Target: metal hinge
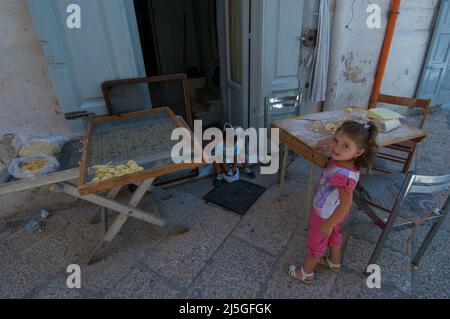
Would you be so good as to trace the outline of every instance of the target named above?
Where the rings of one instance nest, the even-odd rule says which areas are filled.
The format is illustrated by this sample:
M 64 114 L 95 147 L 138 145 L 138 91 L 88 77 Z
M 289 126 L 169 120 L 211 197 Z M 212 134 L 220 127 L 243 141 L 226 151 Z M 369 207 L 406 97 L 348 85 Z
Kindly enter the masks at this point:
M 76 111 L 74 112 L 69 112 L 64 114 L 65 118 L 68 120 L 73 120 L 81 118 L 90 117 L 94 117 L 95 115 L 95 114 L 91 112 L 81 111 Z

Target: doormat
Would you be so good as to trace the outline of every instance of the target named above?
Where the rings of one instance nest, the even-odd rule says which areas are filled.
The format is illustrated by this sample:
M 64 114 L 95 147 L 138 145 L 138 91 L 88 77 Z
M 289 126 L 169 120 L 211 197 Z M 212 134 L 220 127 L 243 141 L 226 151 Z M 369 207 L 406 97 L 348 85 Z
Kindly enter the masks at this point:
M 223 182 L 220 186 L 216 187 L 202 198 L 207 201 L 213 203 L 226 209 L 237 213 L 243 216 L 266 189 L 259 185 L 242 180 L 231 183 Z

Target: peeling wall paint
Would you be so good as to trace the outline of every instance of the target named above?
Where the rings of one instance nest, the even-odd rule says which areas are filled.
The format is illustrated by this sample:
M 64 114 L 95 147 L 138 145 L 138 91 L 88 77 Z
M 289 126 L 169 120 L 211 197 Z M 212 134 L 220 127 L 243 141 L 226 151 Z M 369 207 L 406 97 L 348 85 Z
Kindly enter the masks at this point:
M 324 104 L 324 110 L 329 110 L 348 107 L 353 105 L 365 107 L 368 103 L 376 69 L 377 62 L 384 36 L 387 18 L 383 13 L 387 11 L 387 2 L 379 0 L 371 2 L 379 4 L 382 11 L 381 18 L 381 29 L 368 29 L 366 22 L 368 15 L 366 11 L 368 4 L 364 1 L 337 1 L 333 24 L 332 36 L 330 54 L 330 62 L 328 75 L 326 100 Z
M 360 60 L 360 64 L 355 66 L 353 64 L 353 52 L 350 52 L 346 54 L 341 56 L 341 62 L 344 64 L 345 68 L 343 71 L 343 77 L 345 81 L 351 81 L 349 82 L 357 83 L 366 84 L 366 77 L 361 78 L 362 69 L 363 65 L 367 64 L 367 60 Z
M 385 34 L 391 1 L 378 0 L 370 2 L 380 5 L 381 10 L 381 29 L 369 29 L 365 23 L 368 16 L 366 9 L 368 5 L 366 1 L 336 1 L 336 11 L 334 17 L 327 93 L 324 105 L 324 110 L 343 108 L 353 105 L 367 107 L 375 78 L 380 53 Z M 437 11 L 438 0 L 402 0 L 393 40 L 381 88 L 382 93 L 408 97 L 415 96 L 432 33 L 433 20 Z

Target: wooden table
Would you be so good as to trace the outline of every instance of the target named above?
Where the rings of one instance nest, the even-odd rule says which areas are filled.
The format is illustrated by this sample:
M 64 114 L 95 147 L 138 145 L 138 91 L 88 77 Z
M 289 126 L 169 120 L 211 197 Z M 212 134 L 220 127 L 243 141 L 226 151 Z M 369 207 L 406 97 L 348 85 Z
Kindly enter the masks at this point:
M 61 166 L 59 171 L 37 177 L 33 179 L 24 179 L 0 183 L 0 195 L 12 193 L 44 186 L 48 186 L 51 192 L 62 192 L 69 195 L 98 205 L 91 224 L 102 221 L 104 226 L 104 236 L 91 254 L 88 264 L 94 263 L 104 258 L 108 247 L 129 217 L 133 217 L 160 227 L 165 234 L 180 234 L 189 230 L 188 228 L 178 224 L 165 214 L 161 200 L 165 197 L 163 190 L 154 188 L 152 184 L 156 178 L 165 174 L 188 168 L 196 168 L 204 163 L 184 163 L 150 167 L 140 172 L 134 174 L 113 178 L 102 183 L 87 183 L 87 143 L 84 146 L 81 168 L 77 164 L 81 156 L 81 144 L 78 139 L 79 149 L 74 150 L 68 165 Z M 155 196 L 158 210 L 152 212 L 141 209 L 137 206 L 145 194 L 150 191 Z M 121 188 L 128 184 L 133 184 L 137 187 L 128 203 L 124 203 L 115 199 Z M 108 225 L 107 214 L 108 209 L 119 213 L 110 226 Z M 121 115 L 95 120 L 97 121 L 114 120 L 121 117 L 128 118 L 134 114 Z M 173 117 L 174 121 L 181 127 L 189 128 L 181 117 Z M 156 109 L 145 111 L 145 114 L 152 114 L 161 111 Z M 107 191 L 106 195 L 97 193 Z M 68 145 L 75 141 L 69 141 Z M 193 138 L 193 133 L 189 130 Z
M 280 141 L 283 145 L 283 150 L 280 175 L 280 200 L 283 195 L 288 153 L 289 149 L 302 156 L 310 162 L 306 208 L 310 211 L 314 185 L 315 165 L 325 167 L 328 161 L 328 158 L 324 151 L 318 150 L 314 148 L 318 141 L 322 140 L 332 135 L 332 131 L 326 131 L 323 127 L 325 123 L 340 122 L 346 120 L 367 120 L 367 110 L 353 107 L 351 112 L 347 112 L 343 109 L 312 114 L 302 117 L 275 121 L 271 123 L 271 128 L 279 128 Z M 427 135 L 426 131 L 404 122 L 402 126 L 387 133 L 380 132 L 377 137 L 377 144 L 381 147 L 409 140 L 420 142 Z M 308 228 L 309 220 L 309 214 L 305 212 L 304 220 L 306 229 Z M 317 125 L 320 120 L 321 124 Z

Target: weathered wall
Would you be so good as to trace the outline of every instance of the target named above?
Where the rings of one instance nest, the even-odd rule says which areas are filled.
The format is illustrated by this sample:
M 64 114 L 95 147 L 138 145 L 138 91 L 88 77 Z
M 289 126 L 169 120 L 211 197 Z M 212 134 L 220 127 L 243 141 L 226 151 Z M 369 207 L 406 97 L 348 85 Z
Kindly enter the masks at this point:
M 331 55 L 328 81 L 327 100 L 324 105 L 325 110 L 347 107 L 353 105 L 367 107 L 375 77 L 379 57 L 386 30 L 391 1 L 378 0 L 370 2 L 380 5 L 381 10 L 381 29 L 368 29 L 366 22 L 369 15 L 366 11 L 369 2 L 363 1 L 337 1 L 333 27 Z M 438 4 L 438 0 L 402 0 L 392 46 L 384 76 L 381 91 L 385 93 L 408 97 L 414 97 L 422 69 L 432 31 L 433 20 Z
M 31 22 L 25 0 L 1 0 L 0 5 L 0 137 L 5 133 L 31 133 L 68 134 L 68 129 L 57 98 L 52 86 L 45 59 L 39 42 Z M 18 212 L 41 208 L 49 203 L 47 190 L 38 189 L 32 192 L 22 192 L 15 195 L 0 196 L 0 217 L 14 214 Z M 68 199 L 59 195 L 50 202 L 57 202 L 60 198 L 64 201 Z
M 9 132 L 41 132 L 55 134 L 68 133 L 65 119 L 59 106 L 57 97 L 53 89 L 46 62 L 39 42 L 29 16 L 25 0 L 1 0 L 0 5 L 0 108 L 1 112 L 0 119 L 0 135 Z
M 387 64 L 385 76 L 382 83 L 381 92 L 388 94 L 412 97 L 416 94 L 416 91 L 424 64 L 432 34 L 434 25 L 434 18 L 437 14 L 439 2 L 438 0 L 403 0 L 400 9 L 400 14 L 398 18 L 390 53 Z

